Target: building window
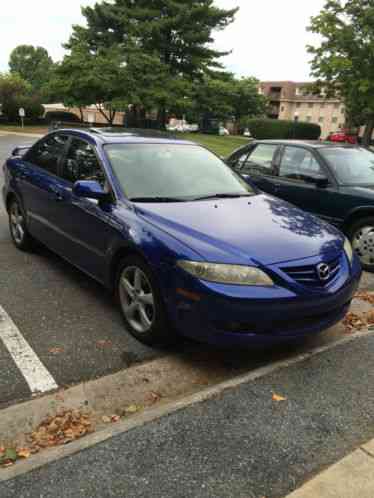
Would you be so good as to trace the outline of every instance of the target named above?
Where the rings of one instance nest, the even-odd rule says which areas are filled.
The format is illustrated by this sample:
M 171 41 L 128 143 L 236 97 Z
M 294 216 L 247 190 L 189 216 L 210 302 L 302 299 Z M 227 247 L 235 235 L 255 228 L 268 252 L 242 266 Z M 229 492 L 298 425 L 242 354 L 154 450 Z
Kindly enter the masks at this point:
M 343 106 L 341 109 L 341 114 L 345 115 L 343 114 L 345 114 L 345 109 Z
M 313 105 L 313 103 L 309 103 L 308 106 L 310 109 L 313 108 L 314 103 Z
M 281 112 L 284 112 L 284 108 L 285 110 L 284 106 L 281 106 Z
M 344 128 L 344 124 L 340 123 L 339 126 L 340 129 L 343 129 Z
M 338 118 L 337 117 L 333 117 L 332 119 L 332 123 L 336 124 L 338 122 Z
M 296 108 L 300 108 L 301 107 L 301 103 L 299 102 L 297 103 L 296 104 Z
M 324 118 L 325 117 L 321 116 L 319 118 L 319 123 L 323 123 L 324 122 Z

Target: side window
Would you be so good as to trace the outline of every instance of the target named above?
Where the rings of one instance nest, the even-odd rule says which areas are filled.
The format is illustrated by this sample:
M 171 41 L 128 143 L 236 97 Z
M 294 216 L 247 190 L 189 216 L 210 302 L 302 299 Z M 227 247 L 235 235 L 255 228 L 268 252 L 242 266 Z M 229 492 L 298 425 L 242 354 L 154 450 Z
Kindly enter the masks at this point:
M 27 155 L 26 160 L 51 173 L 57 175 L 59 163 L 63 155 L 68 139 L 68 135 L 54 134 L 50 136 L 34 145 Z
M 63 168 L 63 178 L 73 183 L 79 180 L 94 180 L 99 182 L 103 187 L 105 184 L 105 176 L 92 146 L 83 140 L 73 138 L 71 143 L 68 152 Z
M 278 147 L 277 145 L 267 144 L 259 144 L 253 151 L 250 155 L 242 171 L 248 173 L 258 173 L 268 175 L 274 175 L 273 159 L 275 154 Z
M 308 182 L 309 179 L 324 175 L 320 165 L 311 152 L 303 148 L 295 147 L 285 147 L 283 156 L 280 165 L 279 176 L 285 178 L 300 181 Z
M 233 168 L 238 169 L 236 170 L 241 170 L 243 166 L 246 162 L 248 156 L 250 152 L 250 149 L 246 148 L 245 150 L 237 152 L 234 156 L 230 158 L 229 165 Z

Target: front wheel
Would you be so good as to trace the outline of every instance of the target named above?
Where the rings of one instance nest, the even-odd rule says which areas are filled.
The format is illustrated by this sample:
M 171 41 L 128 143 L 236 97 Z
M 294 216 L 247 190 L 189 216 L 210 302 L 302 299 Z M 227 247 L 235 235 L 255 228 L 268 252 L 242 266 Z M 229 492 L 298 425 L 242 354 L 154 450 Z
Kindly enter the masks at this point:
M 34 241 L 27 229 L 26 224 L 25 217 L 22 209 L 17 199 L 13 199 L 10 203 L 8 210 L 9 220 L 9 226 L 10 232 L 14 245 L 19 249 L 23 251 L 31 251 L 34 245 Z
M 127 328 L 132 335 L 141 342 L 150 345 L 162 345 L 169 344 L 175 341 L 175 335 L 170 326 L 161 294 L 157 281 L 147 264 L 139 256 L 131 256 L 124 259 L 120 264 L 116 284 L 117 296 L 125 323 Z
M 368 217 L 357 221 L 349 228 L 349 237 L 354 250 L 360 259 L 363 269 L 370 272 L 374 272 L 374 217 Z

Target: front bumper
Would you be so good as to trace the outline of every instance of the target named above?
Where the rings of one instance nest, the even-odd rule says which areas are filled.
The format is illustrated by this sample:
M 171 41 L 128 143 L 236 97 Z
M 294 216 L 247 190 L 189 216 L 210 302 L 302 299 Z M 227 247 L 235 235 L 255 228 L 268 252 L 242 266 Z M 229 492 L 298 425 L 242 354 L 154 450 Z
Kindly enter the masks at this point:
M 174 299 L 169 302 L 169 313 L 181 334 L 199 341 L 222 346 L 269 345 L 295 340 L 321 332 L 336 324 L 344 317 L 357 290 L 361 275 L 361 269 L 356 259 L 351 272 L 347 266 L 345 271 L 329 289 L 323 292 L 317 292 L 308 290 L 298 291 L 297 287 L 250 288 L 199 282 L 179 273 Z

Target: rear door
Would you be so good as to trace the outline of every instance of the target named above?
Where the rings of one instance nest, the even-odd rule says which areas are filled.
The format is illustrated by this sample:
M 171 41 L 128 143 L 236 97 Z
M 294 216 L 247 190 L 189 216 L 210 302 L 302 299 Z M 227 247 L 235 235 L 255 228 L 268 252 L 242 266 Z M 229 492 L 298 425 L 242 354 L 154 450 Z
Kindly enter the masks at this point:
M 281 153 L 276 190 L 276 195 L 291 203 L 328 221 L 333 222 L 336 215 L 334 207 L 334 200 L 338 194 L 338 189 L 335 181 L 322 163 L 318 160 L 313 151 L 301 146 L 285 146 Z M 328 186 L 322 188 L 316 185 L 316 178 L 328 178 Z
M 32 235 L 54 250 L 55 250 L 64 242 L 62 237 L 56 229 L 56 224 L 58 217 L 59 205 L 62 200 L 59 173 L 59 169 L 67 149 L 69 137 L 63 133 L 55 133 L 50 135 L 35 144 L 26 155 L 23 162 L 23 166 L 20 172 L 19 187 L 23 200 L 28 222 L 28 227 Z
M 246 156 L 239 158 L 236 169 L 245 180 L 250 180 L 260 189 L 270 194 L 275 194 L 276 189 L 275 185 L 276 181 L 278 153 L 280 148 L 277 144 L 260 144 L 249 150 Z

